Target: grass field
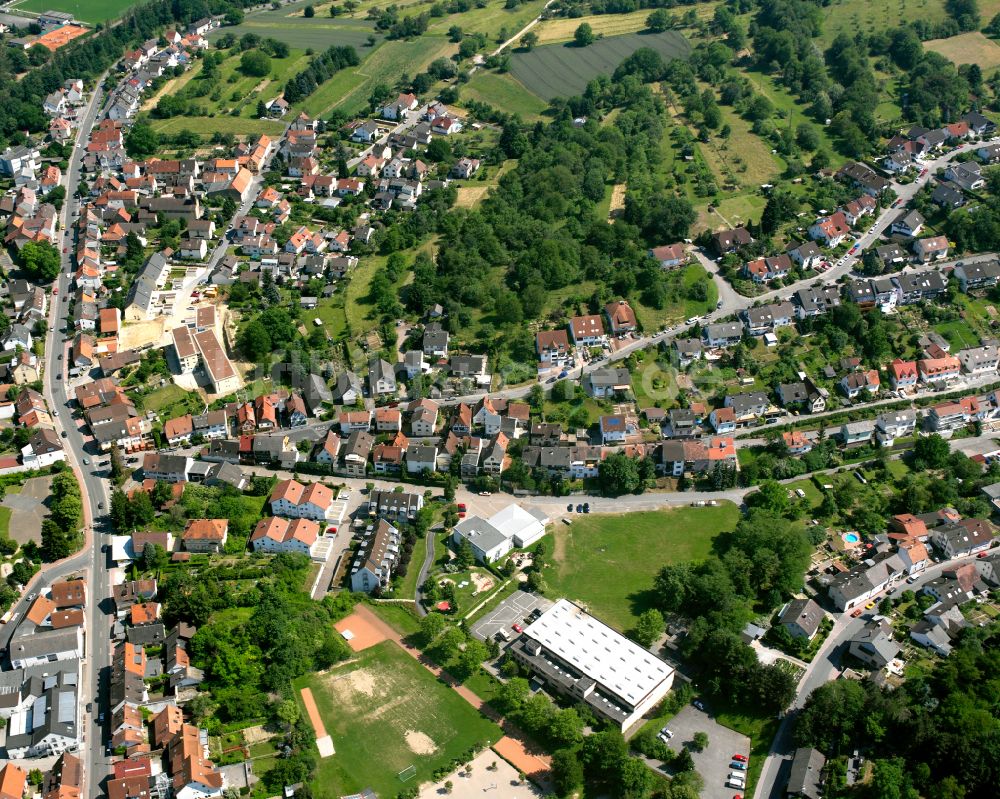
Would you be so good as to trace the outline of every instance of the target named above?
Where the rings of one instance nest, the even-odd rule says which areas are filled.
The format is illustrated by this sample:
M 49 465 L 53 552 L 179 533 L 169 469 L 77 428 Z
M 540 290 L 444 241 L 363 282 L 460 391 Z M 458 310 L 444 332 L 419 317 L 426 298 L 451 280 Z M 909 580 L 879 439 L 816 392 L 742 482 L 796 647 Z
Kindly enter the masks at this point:
M 246 33 L 253 33 L 263 37 L 271 37 L 301 49 L 312 48 L 319 51 L 335 45 L 355 46 L 361 56 L 367 37 L 375 32 L 372 22 L 361 19 L 323 17 L 318 14 L 312 19 L 305 18 L 299 13 L 290 16 L 288 7 L 277 10 L 271 10 L 248 15 L 240 25 L 216 29 L 208 37 L 211 41 L 227 33 L 231 33 L 239 37 Z
M 548 105 L 531 92 L 513 76 L 508 73 L 499 74 L 479 69 L 473 77 L 461 90 L 461 97 L 485 103 L 509 113 L 519 114 L 525 121 L 533 122 L 542 118 L 542 113 Z
M 378 83 L 395 84 L 401 74 L 414 75 L 422 71 L 436 58 L 449 56 L 458 50 L 458 46 L 443 37 L 425 35 L 413 41 L 386 41 L 374 50 L 364 48 L 358 51 L 363 60 L 359 66 L 341 71 L 300 104 L 301 109 L 314 116 L 323 115 L 334 107 L 341 107 L 350 112 L 366 110 L 371 87 Z
M 4 506 L 0 506 L 0 537 L 7 538 L 9 535 L 9 527 L 11 518 L 12 510 L 11 508 Z
M 556 527 L 552 567 L 546 569 L 544 575 L 552 596 L 564 596 L 584 602 L 596 616 L 621 630 L 631 629 L 639 614 L 650 606 L 649 595 L 655 575 L 662 566 L 678 562 L 703 560 L 710 552 L 714 538 L 722 532 L 734 529 L 740 515 L 737 506 L 723 502 L 719 507 L 699 508 L 682 507 L 664 511 L 638 512 L 620 515 L 593 515 L 574 518 L 572 526 L 560 525 Z
M 841 32 L 846 32 L 853 36 L 858 33 L 868 34 L 896 27 L 902 20 L 919 18 L 929 23 L 942 22 L 946 17 L 943 0 L 889 0 L 875 3 L 864 0 L 834 0 L 821 8 L 823 21 L 821 39 L 824 44 L 829 44 Z M 990 19 L 983 10 L 980 3 L 980 9 L 984 20 Z
M 286 126 L 280 121 L 252 119 L 223 115 L 214 117 L 176 117 L 164 120 L 150 120 L 151 127 L 158 132 L 175 134 L 183 130 L 188 130 L 208 138 L 215 133 L 228 133 L 237 136 L 256 136 L 263 134 L 280 138 Z
M 519 4 L 513 9 L 505 8 L 506 0 L 490 0 L 484 8 L 474 7 L 467 11 L 449 15 L 436 19 L 432 18 L 427 33 L 445 35 L 451 26 L 457 25 L 465 32 L 484 33 L 492 42 L 502 29 L 511 36 L 537 16 L 545 4 L 545 0 L 528 0 Z M 418 13 L 428 11 L 434 3 L 429 1 L 425 7 L 409 10 L 405 13 Z
M 396 778 L 399 771 L 412 765 L 416 767 L 416 776 L 406 784 L 415 786 L 431 778 L 432 771 L 456 758 L 476 743 L 492 744 L 502 736 L 499 729 L 394 643 L 386 641 L 359 654 L 357 658 L 327 672 L 309 675 L 295 682 L 297 698 L 302 687 L 310 687 L 337 754 L 319 760 L 312 790 L 317 799 L 331 799 L 369 787 L 379 796 L 394 796 L 405 786 Z
M 977 64 L 982 69 L 990 69 L 1000 66 L 1000 45 L 994 40 L 988 38 L 979 31 L 973 31 L 949 38 L 925 41 L 925 49 L 934 51 L 944 56 L 957 65 L 966 64 Z
M 585 48 L 556 44 L 537 47 L 531 52 L 514 52 L 511 61 L 511 73 L 529 90 L 547 101 L 557 97 L 581 94 L 589 81 L 601 74 L 610 75 L 621 62 L 639 48 L 648 47 L 657 51 L 665 58 L 688 58 L 691 48 L 689 42 L 680 34 L 673 30 L 658 34 L 634 33 L 602 39 Z
M 72 13 L 79 20 L 95 24 L 115 20 L 140 0 L 25 0 L 12 7 L 22 10 L 42 13 L 48 11 L 58 11 Z

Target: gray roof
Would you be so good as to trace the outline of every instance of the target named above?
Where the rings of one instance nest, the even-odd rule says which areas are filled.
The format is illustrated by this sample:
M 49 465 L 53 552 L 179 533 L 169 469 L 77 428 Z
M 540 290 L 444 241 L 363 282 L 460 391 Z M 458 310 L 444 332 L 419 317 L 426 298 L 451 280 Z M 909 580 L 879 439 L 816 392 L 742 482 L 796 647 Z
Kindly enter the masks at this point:
M 161 252 L 156 252 L 150 255 L 129 291 L 125 305 L 136 305 L 145 310 L 149 308 L 151 303 L 153 294 L 156 290 L 156 282 L 162 270 L 167 265 L 167 260 Z
M 826 761 L 824 756 L 815 749 L 805 748 L 798 748 L 795 753 L 788 782 L 787 793 L 791 795 L 805 797 L 809 799 L 821 799 L 822 793 L 821 785 L 822 777 L 821 773 Z
M 780 623 L 784 625 L 796 624 L 810 636 L 816 632 L 825 614 L 816 602 L 808 598 L 791 600 L 786 606 L 779 619 Z
M 472 516 L 461 521 L 453 528 L 455 532 L 483 551 L 488 551 L 504 543 L 507 539 L 503 533 L 486 520 L 476 516 Z
M 612 387 L 618 385 L 626 385 L 630 384 L 630 374 L 628 369 L 623 367 L 608 367 L 595 370 L 588 376 L 592 386 Z
M 74 627 L 60 630 L 34 630 L 25 635 L 15 637 L 10 643 L 9 648 L 11 660 L 20 660 L 29 658 L 42 657 L 59 653 L 74 651 L 78 647 L 80 628 Z

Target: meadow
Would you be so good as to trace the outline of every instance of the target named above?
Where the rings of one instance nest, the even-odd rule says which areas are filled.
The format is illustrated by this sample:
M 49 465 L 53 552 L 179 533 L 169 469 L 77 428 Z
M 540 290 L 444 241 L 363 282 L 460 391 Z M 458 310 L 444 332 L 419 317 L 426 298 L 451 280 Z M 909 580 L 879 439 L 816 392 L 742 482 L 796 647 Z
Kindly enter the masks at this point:
M 548 104 L 533 94 L 516 78 L 508 73 L 500 73 L 478 70 L 469 82 L 461 88 L 461 99 L 482 102 L 506 112 L 520 115 L 524 121 L 532 122 L 540 120 Z
M 354 46 L 362 56 L 368 35 L 374 34 L 373 24 L 367 21 L 340 17 L 335 19 L 317 17 L 310 19 L 299 16 L 289 16 L 283 11 L 265 11 L 248 17 L 240 25 L 216 29 L 209 36 L 210 42 L 229 32 L 239 37 L 247 33 L 253 33 L 262 37 L 270 37 L 286 43 L 295 48 L 305 49 L 324 50 L 332 46 Z
M 20 10 L 42 13 L 48 11 L 58 11 L 72 13 L 79 20 L 93 24 L 102 23 L 118 19 L 131 7 L 137 4 L 140 0 L 24 0 L 24 2 L 17 3 L 15 7 Z
M 544 576 L 549 596 L 563 596 L 583 602 L 594 615 L 622 631 L 630 629 L 642 612 L 651 606 L 650 595 L 655 575 L 662 566 L 679 562 L 704 560 L 711 551 L 714 539 L 721 533 L 735 528 L 740 516 L 738 507 L 724 501 L 719 506 L 702 508 L 680 507 L 662 511 L 635 512 L 624 515 L 593 514 L 588 516 L 574 516 L 572 526 L 557 525 L 550 566 L 545 569 Z
M 983 70 L 992 69 L 1000 65 L 1000 44 L 978 31 L 973 31 L 945 39 L 930 40 L 924 43 L 925 49 L 939 53 L 957 65 L 966 64 L 977 64 Z
M 337 753 L 318 760 L 312 791 L 316 799 L 331 799 L 369 787 L 379 796 L 394 796 L 405 787 L 397 777 L 399 771 L 414 765 L 417 773 L 406 786 L 430 780 L 432 773 L 476 744 L 492 745 L 501 737 L 501 730 L 393 642 L 386 641 L 362 652 L 349 662 L 325 672 L 308 675 L 295 682 L 297 698 L 302 687 L 310 688 Z
M 583 93 L 588 82 L 599 75 L 611 75 L 620 63 L 637 49 L 645 47 L 654 49 L 665 58 L 688 58 L 691 50 L 690 43 L 675 30 L 657 34 L 634 33 L 603 39 L 583 48 L 568 45 L 554 44 L 538 47 L 529 52 L 520 51 L 513 54 L 511 60 L 511 73 L 528 89 L 545 100 Z

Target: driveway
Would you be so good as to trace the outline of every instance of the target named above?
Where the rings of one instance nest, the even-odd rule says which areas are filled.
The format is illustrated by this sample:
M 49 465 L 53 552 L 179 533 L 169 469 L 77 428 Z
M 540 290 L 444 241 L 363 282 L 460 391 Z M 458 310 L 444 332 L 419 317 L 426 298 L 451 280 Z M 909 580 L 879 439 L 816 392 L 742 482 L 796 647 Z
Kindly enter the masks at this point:
M 715 722 L 706 713 L 688 704 L 666 725 L 675 734 L 667 746 L 678 753 L 686 743 L 692 741 L 695 733 L 704 731 L 708 736 L 709 744 L 702 752 L 690 751 L 697 771 L 703 778 L 705 784 L 700 796 L 704 799 L 731 799 L 735 795 L 744 791 L 725 787 L 732 755 L 738 753 L 750 755 L 750 739 Z

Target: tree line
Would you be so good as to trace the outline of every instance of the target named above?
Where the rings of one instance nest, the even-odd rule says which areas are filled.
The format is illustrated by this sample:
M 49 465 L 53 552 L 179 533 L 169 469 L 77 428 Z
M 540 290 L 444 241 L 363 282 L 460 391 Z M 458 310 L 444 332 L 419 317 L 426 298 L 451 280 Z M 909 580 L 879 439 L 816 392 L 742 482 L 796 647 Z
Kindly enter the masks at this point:
M 296 75 L 287 82 L 284 89 L 284 99 L 291 104 L 297 103 L 309 96 L 321 85 L 342 69 L 359 64 L 360 60 L 356 50 L 349 46 L 332 46 L 323 53 L 313 58 L 308 67 Z

